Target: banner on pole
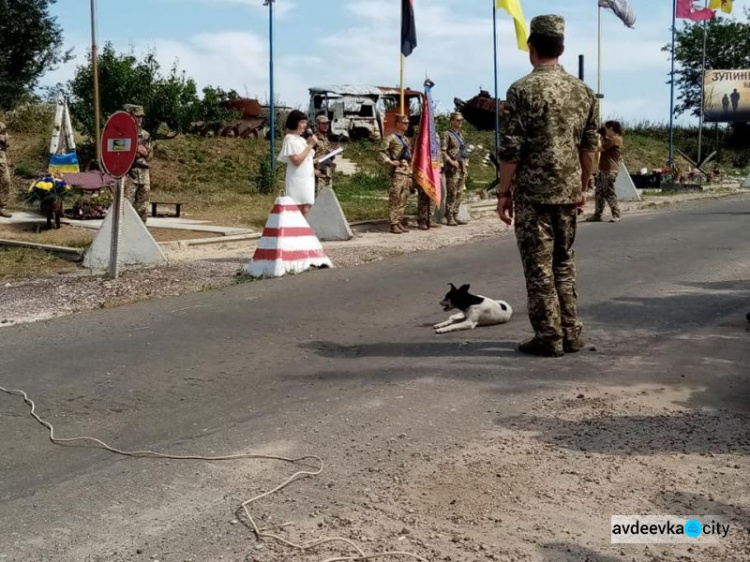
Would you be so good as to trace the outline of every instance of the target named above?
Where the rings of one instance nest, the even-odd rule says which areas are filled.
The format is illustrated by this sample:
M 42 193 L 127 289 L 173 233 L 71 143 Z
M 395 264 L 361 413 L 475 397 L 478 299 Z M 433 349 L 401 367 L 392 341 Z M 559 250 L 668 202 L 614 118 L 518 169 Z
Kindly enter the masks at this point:
M 402 0 L 401 40 L 401 52 L 404 57 L 408 57 L 417 46 L 417 39 L 415 18 L 413 0 Z
M 422 114 L 416 146 L 412 162 L 416 183 L 439 207 L 441 203 L 441 149 L 436 130 L 434 116 L 435 107 L 431 92 L 433 85 L 428 79 L 425 83 L 425 94 L 423 100 Z
M 599 0 L 599 7 L 605 9 L 610 9 L 628 28 L 633 28 L 636 21 L 636 14 L 634 10 L 627 0 Z
M 750 122 L 750 70 L 707 70 L 705 74 L 704 93 L 704 121 L 709 122 Z

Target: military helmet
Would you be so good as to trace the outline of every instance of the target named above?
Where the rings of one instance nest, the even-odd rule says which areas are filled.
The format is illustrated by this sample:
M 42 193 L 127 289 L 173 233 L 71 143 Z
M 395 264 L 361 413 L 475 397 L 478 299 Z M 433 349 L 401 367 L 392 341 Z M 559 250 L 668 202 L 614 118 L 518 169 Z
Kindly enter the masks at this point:
M 315 118 L 315 122 L 321 124 L 326 124 L 330 123 L 330 122 L 329 118 L 325 115 L 319 115 Z
M 145 117 L 144 107 L 141 105 L 126 104 L 123 109 L 128 112 L 131 116 L 136 117 Z

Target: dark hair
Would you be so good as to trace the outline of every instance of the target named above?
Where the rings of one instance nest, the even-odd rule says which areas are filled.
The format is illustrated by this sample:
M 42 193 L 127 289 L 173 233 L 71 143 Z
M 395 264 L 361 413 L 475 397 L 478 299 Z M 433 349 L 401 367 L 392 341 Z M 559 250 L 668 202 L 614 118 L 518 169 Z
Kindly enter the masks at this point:
M 294 110 L 289 113 L 286 121 L 285 128 L 288 130 L 296 130 L 302 120 L 307 121 L 308 119 L 306 114 L 299 110 Z
M 563 54 L 565 46 L 563 36 L 542 34 L 538 33 L 531 33 L 528 42 L 529 45 L 534 47 L 539 57 L 543 59 L 547 59 L 558 58 Z
M 617 135 L 622 136 L 623 134 L 623 128 L 620 122 L 611 120 L 606 122 L 605 123 L 605 127 L 608 128 L 612 129 Z

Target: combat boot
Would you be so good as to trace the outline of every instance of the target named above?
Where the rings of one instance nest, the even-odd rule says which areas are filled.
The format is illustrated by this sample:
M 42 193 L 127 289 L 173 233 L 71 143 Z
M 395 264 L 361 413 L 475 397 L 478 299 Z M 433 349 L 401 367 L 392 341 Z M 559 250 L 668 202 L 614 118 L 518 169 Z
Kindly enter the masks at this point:
M 458 223 L 453 215 L 449 215 L 445 218 L 447 219 L 446 225 L 447 223 L 447 226 L 458 226 Z
M 564 355 L 563 346 L 561 342 L 552 343 L 542 341 L 535 337 L 518 345 L 518 351 L 526 354 L 547 357 L 560 357 Z
M 425 223 L 423 222 L 418 224 L 420 225 L 418 226 L 419 230 L 423 230 L 424 231 L 429 230 L 429 226 Z
M 456 221 L 457 225 L 466 225 L 469 223 L 466 221 L 464 221 L 460 219 L 456 218 L 455 219 L 455 223 Z
M 571 340 L 565 339 L 563 342 L 563 349 L 565 353 L 576 353 L 582 350 L 586 346 L 585 341 L 581 337 Z
M 394 224 L 390 226 L 390 233 L 395 234 L 403 234 L 405 231 L 400 228 L 398 224 Z
M 585 222 L 600 222 L 603 220 L 602 219 L 601 215 L 595 214 L 586 219 Z
M 0 217 L 7 218 L 12 218 L 12 213 L 0 208 Z

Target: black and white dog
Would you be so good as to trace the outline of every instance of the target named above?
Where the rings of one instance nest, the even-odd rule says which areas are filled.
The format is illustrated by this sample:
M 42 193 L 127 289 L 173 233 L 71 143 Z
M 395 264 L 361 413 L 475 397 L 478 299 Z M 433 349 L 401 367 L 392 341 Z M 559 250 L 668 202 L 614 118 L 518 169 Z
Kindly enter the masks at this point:
M 493 300 L 480 295 L 473 295 L 469 293 L 470 285 L 464 285 L 457 289 L 451 282 L 450 285 L 451 289 L 440 303 L 446 312 L 455 309 L 461 312 L 451 316 L 447 321 L 434 325 L 436 334 L 443 334 L 456 331 L 473 329 L 477 326 L 485 326 L 502 324 L 508 322 L 512 315 L 512 309 L 507 302 Z

